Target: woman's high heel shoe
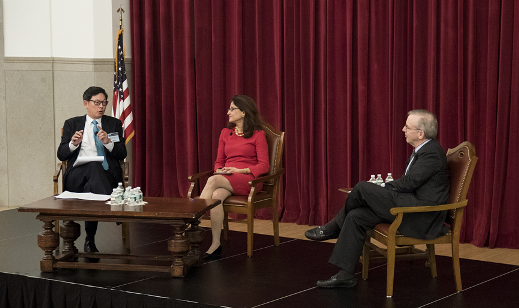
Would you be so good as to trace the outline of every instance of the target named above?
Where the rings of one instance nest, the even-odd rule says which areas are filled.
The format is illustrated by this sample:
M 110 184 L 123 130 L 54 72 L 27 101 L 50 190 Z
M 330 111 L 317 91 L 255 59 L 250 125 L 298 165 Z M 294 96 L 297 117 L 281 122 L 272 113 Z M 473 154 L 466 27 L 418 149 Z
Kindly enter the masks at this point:
M 202 259 L 205 261 L 211 261 L 221 259 L 222 249 L 221 244 L 217 249 L 210 254 L 206 253 L 204 254 Z

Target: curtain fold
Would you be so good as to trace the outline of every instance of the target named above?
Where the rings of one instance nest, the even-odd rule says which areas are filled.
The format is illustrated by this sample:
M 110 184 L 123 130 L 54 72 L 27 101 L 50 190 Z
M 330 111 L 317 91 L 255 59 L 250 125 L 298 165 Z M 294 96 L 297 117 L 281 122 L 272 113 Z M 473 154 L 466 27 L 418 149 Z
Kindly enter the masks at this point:
M 147 196 L 186 196 L 189 185 L 187 175 L 197 171 L 197 142 L 195 134 L 197 106 L 195 98 L 195 87 L 192 26 L 193 18 L 191 0 L 172 1 L 161 0 L 159 1 L 131 1 L 132 43 L 133 58 L 138 62 L 132 65 L 133 93 L 135 97 L 134 110 L 139 116 L 134 120 L 139 132 L 134 141 L 133 180 L 134 186 L 140 186 Z
M 337 190 L 341 187 L 350 187 L 374 174 L 391 172 L 396 179 L 403 174 L 405 161 L 412 150 L 401 131 L 409 110 L 420 108 L 428 109 L 437 115 L 439 123 L 438 139 L 445 149 L 454 147 L 466 139 L 475 144 L 479 158 L 468 197 L 461 240 L 479 246 L 519 248 L 518 207 L 514 205 L 519 193 L 512 185 L 519 168 L 518 147 L 519 89 L 519 1 L 509 0 L 420 1 L 290 0 L 183 0 L 173 1 L 131 0 L 133 99 L 136 134 L 134 138 L 134 185 L 143 187 L 147 195 L 183 197 L 187 192 L 189 174 L 214 168 L 219 132 L 227 123 L 226 112 L 233 94 L 246 94 L 255 99 L 265 120 L 286 133 L 284 161 L 285 171 L 280 206 L 282 221 L 303 224 L 321 224 L 333 217 L 343 205 L 346 196 Z M 267 209 L 256 214 L 258 218 L 268 219 L 272 216 Z

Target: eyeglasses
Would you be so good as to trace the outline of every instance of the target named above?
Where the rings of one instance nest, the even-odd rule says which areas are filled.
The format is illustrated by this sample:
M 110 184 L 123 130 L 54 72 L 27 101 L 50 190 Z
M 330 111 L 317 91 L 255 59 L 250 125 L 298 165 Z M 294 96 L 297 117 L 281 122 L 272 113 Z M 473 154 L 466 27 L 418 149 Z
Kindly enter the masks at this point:
M 92 102 L 97 106 L 100 106 L 101 105 L 105 107 L 107 106 L 108 102 L 107 100 L 103 101 L 100 101 L 88 100 Z
M 229 112 L 233 112 L 235 110 L 240 108 L 234 107 L 230 107 L 228 110 Z
M 407 123 L 404 127 L 406 131 L 409 130 L 422 130 L 420 129 L 415 129 L 408 127 Z

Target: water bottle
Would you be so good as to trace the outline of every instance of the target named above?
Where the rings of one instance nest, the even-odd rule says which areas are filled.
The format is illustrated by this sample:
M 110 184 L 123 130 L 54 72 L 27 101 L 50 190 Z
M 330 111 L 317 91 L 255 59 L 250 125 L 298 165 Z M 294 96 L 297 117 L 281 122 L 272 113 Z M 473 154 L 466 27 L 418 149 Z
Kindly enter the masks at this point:
M 387 178 L 386 176 L 385 183 L 386 183 L 390 182 L 394 180 L 391 174 L 392 173 L 388 173 Z
M 140 188 L 141 187 L 136 187 L 137 199 L 137 204 L 139 204 L 143 203 L 143 194 Z
M 112 193 L 111 196 L 111 202 L 109 202 L 113 205 L 115 205 L 119 204 L 119 196 L 118 198 L 119 192 L 117 188 L 114 188 Z
M 121 192 L 124 192 L 124 187 L 122 182 L 119 182 L 118 185 L 117 190 Z
M 128 202 L 129 201 L 130 193 L 132 189 L 131 186 L 128 186 L 124 192 L 124 193 L 123 197 L 124 201 Z
M 128 205 L 133 206 L 135 206 L 137 202 L 137 193 L 135 189 L 132 189 L 129 193 Z
M 376 182 L 375 175 L 371 175 L 371 177 L 368 181 L 368 182 L 376 184 Z
M 376 183 L 376 184 L 380 186 L 384 181 L 383 180 L 381 176 L 381 174 L 377 174 Z

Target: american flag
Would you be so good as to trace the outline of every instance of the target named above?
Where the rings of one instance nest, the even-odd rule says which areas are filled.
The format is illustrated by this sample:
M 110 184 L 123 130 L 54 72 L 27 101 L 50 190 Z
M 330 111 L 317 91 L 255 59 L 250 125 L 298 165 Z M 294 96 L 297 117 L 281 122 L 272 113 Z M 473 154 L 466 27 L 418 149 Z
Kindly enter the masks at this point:
M 113 99 L 113 116 L 121 120 L 123 127 L 123 133 L 127 144 L 134 135 L 133 119 L 130 102 L 130 98 L 125 67 L 125 60 L 124 62 L 125 53 L 123 40 L 124 30 L 122 27 L 117 34 L 117 58 L 114 64 L 114 76 Z

